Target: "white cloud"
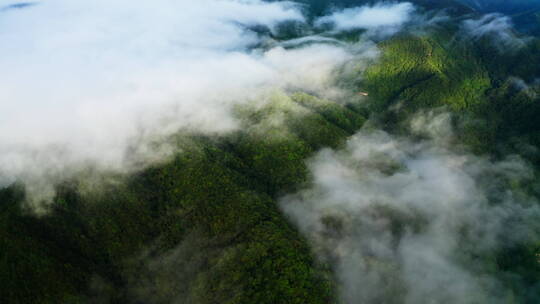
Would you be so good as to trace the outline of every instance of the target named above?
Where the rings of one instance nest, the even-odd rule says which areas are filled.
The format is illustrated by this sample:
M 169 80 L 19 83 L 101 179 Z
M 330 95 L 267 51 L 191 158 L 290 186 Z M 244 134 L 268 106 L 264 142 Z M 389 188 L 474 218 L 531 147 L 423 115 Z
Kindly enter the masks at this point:
M 277 48 L 266 51 L 250 51 L 252 46 L 262 42 L 261 37 L 245 28 L 254 25 L 263 25 L 273 30 L 281 22 L 291 20 L 303 22 L 304 18 L 297 6 L 289 2 L 270 3 L 257 0 L 202 0 L 112 1 L 98 0 L 90 2 L 61 0 L 51 0 L 24 8 L 0 11 L 0 66 L 4 72 L 0 77 L 0 182 L 10 182 L 15 179 L 41 178 L 68 173 L 73 169 L 89 163 L 103 168 L 122 169 L 126 167 L 126 153 L 134 150 L 154 159 L 156 151 L 149 152 L 145 142 L 171 134 L 182 127 L 202 132 L 226 132 L 236 127 L 236 122 L 230 113 L 231 104 L 250 99 L 257 90 L 272 87 L 283 88 L 308 86 L 311 90 L 329 80 L 331 71 L 349 57 L 346 51 L 335 46 L 310 46 L 292 51 Z
M 386 34 L 392 34 L 400 30 L 402 26 L 410 20 L 411 16 L 415 9 L 413 5 L 409 2 L 397 3 L 383 3 L 373 5 L 369 5 L 353 8 L 348 8 L 320 18 L 315 21 L 316 25 L 321 26 L 328 24 L 332 26 L 334 30 L 340 31 L 344 31 L 360 29 L 364 29 Z

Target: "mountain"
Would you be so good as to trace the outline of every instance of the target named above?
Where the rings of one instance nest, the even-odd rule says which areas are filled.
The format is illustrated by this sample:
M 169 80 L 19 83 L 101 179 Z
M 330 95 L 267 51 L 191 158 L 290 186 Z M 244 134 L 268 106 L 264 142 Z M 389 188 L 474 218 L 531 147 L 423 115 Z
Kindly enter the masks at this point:
M 452 1 L 414 1 L 427 8 L 451 7 L 459 17 L 423 30 L 402 30 L 377 42 L 377 57 L 357 47 L 363 43 L 375 47 L 373 43 L 357 38 L 349 49 L 360 54 L 333 72 L 335 89 L 327 97 L 306 90 L 270 91 L 263 102 L 239 103 L 231 110 L 240 127 L 226 134 L 209 134 L 191 129 L 175 132 L 168 141 L 175 152 L 170 159 L 124 174 L 102 172 L 82 174 L 56 184 L 53 202 L 43 214 L 34 214 L 25 202 L 29 185 L 17 182 L 0 190 L 0 298 L 2 303 L 413 303 L 420 301 L 439 303 L 534 303 L 540 302 L 540 213 L 540 178 L 540 39 L 532 38 L 516 49 L 501 49 L 496 36 L 471 37 L 457 24 L 481 11 L 520 14 L 536 7 L 529 1 L 467 1 L 462 4 Z M 354 6 L 360 1 L 308 1 L 317 16 L 334 6 Z M 341 34 L 331 33 L 323 37 L 337 45 Z M 446 202 L 464 202 L 453 209 Z M 319 211 L 318 201 L 329 200 Z M 363 206 L 367 196 L 372 205 Z

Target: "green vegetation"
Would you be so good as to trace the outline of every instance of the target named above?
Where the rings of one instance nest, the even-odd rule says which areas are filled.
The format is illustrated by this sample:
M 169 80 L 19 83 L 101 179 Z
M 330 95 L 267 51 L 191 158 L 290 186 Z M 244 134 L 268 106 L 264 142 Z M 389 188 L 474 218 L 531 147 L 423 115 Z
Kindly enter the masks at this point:
M 50 213 L 40 218 L 23 211 L 24 187 L 16 185 L 1 191 L 2 221 L 2 257 L 0 264 L 1 282 L 11 282 L 0 287 L 2 303 L 84 303 L 95 293 L 114 303 L 125 303 L 144 295 L 156 300 L 182 297 L 196 303 L 330 303 L 334 297 L 328 273 L 316 264 L 306 243 L 281 215 L 275 201 L 278 194 L 293 190 L 307 179 L 307 169 L 303 161 L 317 149 L 326 146 L 336 147 L 363 124 L 364 118 L 345 107 L 304 94 L 274 96 L 272 101 L 260 108 L 244 107 L 238 109 L 238 114 L 245 123 L 246 129 L 224 137 L 214 138 L 192 135 L 178 138 L 181 151 L 173 160 L 93 190 L 75 182 L 60 185 Z M 173 273 L 178 280 L 174 282 L 145 282 L 145 273 L 151 274 L 157 263 L 164 271 L 178 263 L 166 258 L 179 252 L 194 261 L 183 274 Z
M 382 43 L 384 53 L 380 64 L 375 65 L 366 72 L 365 86 L 376 99 L 375 105 L 378 111 L 388 108 L 389 103 L 401 101 L 405 103 L 408 110 L 413 111 L 427 107 L 433 107 L 445 105 L 454 110 L 462 110 L 469 109 L 483 102 L 484 93 L 490 86 L 490 79 L 486 70 L 479 64 L 478 60 L 462 48 L 447 50 L 446 46 L 432 38 L 404 36 Z
M 456 118 L 455 125 L 459 139 L 477 153 L 495 152 L 502 145 L 517 141 L 538 143 L 538 124 L 539 110 L 538 87 L 533 85 L 523 89 L 516 80 L 532 83 L 540 65 L 539 41 L 533 40 L 525 47 L 514 52 L 500 52 L 491 42 L 482 40 L 477 42 L 459 41 L 448 30 L 442 30 L 427 36 L 401 36 L 382 43 L 383 55 L 379 63 L 366 70 L 364 81 L 359 85 L 372 95 L 371 110 L 377 113 L 383 113 L 385 124 L 399 125 L 420 109 L 444 108 L 454 113 Z
M 456 143 L 478 154 L 490 155 L 495 158 L 513 153 L 520 155 L 529 161 L 538 179 L 540 171 L 540 158 L 536 150 L 540 145 L 540 88 L 533 78 L 538 74 L 540 55 L 538 51 L 538 40 L 530 41 L 527 46 L 514 51 L 501 53 L 492 42 L 484 40 L 473 42 L 452 40 L 444 30 L 426 36 L 401 36 L 382 43 L 383 55 L 379 63 L 369 68 L 360 86 L 369 92 L 372 99 L 370 105 L 373 112 L 377 113 L 381 124 L 394 132 L 403 133 L 403 124 L 408 122 L 412 114 L 422 110 L 439 110 L 450 111 L 453 115 L 453 122 L 457 139 Z M 494 274 L 514 289 L 516 299 L 508 299 L 508 303 L 537 303 L 539 291 L 538 280 L 540 276 L 540 243 L 511 245 L 493 253 L 492 259 L 486 258 L 485 265 L 492 265 Z M 536 185 L 519 185 L 537 197 L 540 194 Z M 523 278 L 518 280 L 516 274 Z

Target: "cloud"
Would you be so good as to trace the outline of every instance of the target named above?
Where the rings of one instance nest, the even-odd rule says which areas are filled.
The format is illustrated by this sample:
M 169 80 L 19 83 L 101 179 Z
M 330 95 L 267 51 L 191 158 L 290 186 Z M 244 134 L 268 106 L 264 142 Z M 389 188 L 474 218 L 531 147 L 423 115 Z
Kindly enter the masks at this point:
M 483 38 L 490 38 L 497 48 L 502 52 L 511 51 L 522 47 L 526 45 L 528 40 L 527 38 L 520 37 L 514 28 L 514 26 L 510 17 L 496 13 L 488 14 L 476 19 L 467 19 L 462 22 L 462 31 L 468 36 L 476 40 Z
M 433 135 L 438 137 L 436 141 L 429 139 L 419 141 L 393 136 L 381 130 L 363 130 L 350 139 L 346 147 L 340 150 L 323 150 L 308 162 L 314 180 L 307 188 L 282 199 L 281 207 L 311 243 L 319 258 L 334 267 L 343 303 L 422 303 L 428 301 L 435 303 L 505 303 L 512 295 L 510 287 L 493 272 L 496 267 L 490 258 L 498 250 L 520 244 L 540 241 L 539 203 L 519 186 L 534 183 L 534 175 L 528 164 L 515 155 L 497 161 L 453 151 L 449 147 L 451 133 L 442 129 L 450 127 L 446 113 L 413 119 L 412 133 L 416 135 L 423 120 L 425 128 L 436 126 Z M 519 278 L 518 273 L 507 274 Z
M 61 0 L 26 3 L 14 6 L 10 1 L 1 7 L 21 7 L 0 12 L 0 66 L 8 72 L 0 77 L 0 187 L 20 179 L 27 183 L 29 192 L 40 198 L 54 196 L 53 184 L 60 179 L 68 178 L 90 168 L 102 171 L 127 171 L 140 168 L 149 163 L 165 159 L 177 150 L 167 143 L 167 137 L 179 131 L 223 134 L 238 129 L 238 123 L 231 110 L 235 105 L 255 100 L 259 94 L 274 90 L 306 91 L 328 98 L 341 98 L 346 95 L 335 84 L 336 71 L 346 72 L 345 63 L 356 59 L 355 69 L 366 63 L 358 59 L 374 60 L 379 54 L 367 35 L 355 45 L 326 37 L 315 35 L 277 42 L 269 36 L 277 37 L 284 24 L 293 23 L 309 29 L 302 6 L 288 1 L 268 2 L 257 0 L 177 0 L 142 1 L 135 3 L 125 0 L 113 1 L 97 0 L 90 3 Z M 366 28 L 370 34 L 384 36 L 393 33 L 409 20 L 414 8 L 410 3 L 384 3 L 348 9 L 320 18 L 316 23 L 332 22 L 340 30 L 356 27 Z
M 23 9 L 31 7 L 38 4 L 37 2 L 22 2 L 18 3 L 1 6 L 0 7 L 0 12 L 11 10 Z
M 531 83 L 527 83 L 526 81 L 521 78 L 513 76 L 509 76 L 507 80 L 517 92 L 522 92 L 526 94 L 529 98 L 536 98 L 538 93 L 538 87 L 537 89 L 538 81 L 536 80 L 532 81 Z
M 344 31 L 364 29 L 386 35 L 394 34 L 400 30 L 402 26 L 410 20 L 412 14 L 415 10 L 414 6 L 409 2 L 397 3 L 384 3 L 344 9 L 333 13 L 333 14 L 319 18 L 314 22 L 318 26 L 322 26 L 329 25 L 333 30 L 340 31 Z
M 290 2 L 265 2 L 257 0 L 145 1 L 112 1 L 99 0 L 89 3 L 78 1 L 52 0 L 24 9 L 3 11 L 0 16 L 0 65 L 5 72 L 0 79 L 0 185 L 19 179 L 30 181 L 36 188 L 41 181 L 48 185 L 47 193 L 52 193 L 49 185 L 54 176 L 67 176 L 83 166 L 94 166 L 109 170 L 124 170 L 135 160 L 144 162 L 167 154 L 167 149 L 155 150 L 153 144 L 182 128 L 198 132 L 221 133 L 236 129 L 237 123 L 230 111 L 233 104 L 253 99 L 258 91 L 270 88 L 305 88 L 313 91 L 326 88 L 332 70 L 351 57 L 345 48 L 329 45 L 309 45 L 292 51 L 278 47 L 271 49 L 256 49 L 268 38 L 249 29 L 255 26 L 265 27 L 274 32 L 283 21 L 305 22 L 299 7 Z
M 281 42 L 280 45 L 286 48 L 290 48 L 305 45 L 305 44 L 322 43 L 333 45 L 337 45 L 346 46 L 346 43 L 334 38 L 321 36 L 319 35 L 309 35 L 311 36 L 306 36 L 292 39 Z

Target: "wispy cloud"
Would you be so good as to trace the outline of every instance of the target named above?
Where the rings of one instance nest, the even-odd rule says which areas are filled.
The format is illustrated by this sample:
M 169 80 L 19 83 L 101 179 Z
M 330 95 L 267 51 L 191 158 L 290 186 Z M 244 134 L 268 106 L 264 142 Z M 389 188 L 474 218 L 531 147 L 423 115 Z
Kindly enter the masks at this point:
M 311 242 L 315 253 L 335 270 L 343 302 L 348 303 L 422 303 L 428 299 L 436 303 L 480 302 L 503 303 L 513 294 L 510 288 L 496 276 L 489 256 L 502 248 L 526 242 L 539 242 L 540 228 L 536 219 L 540 214 L 537 200 L 516 186 L 534 182 L 534 176 L 528 164 L 513 155 L 497 162 L 451 150 L 443 138 L 450 139 L 448 115 L 426 115 L 413 118 L 411 132 L 433 128 L 438 139 L 419 141 L 393 136 L 382 131 L 362 131 L 353 137 L 343 150 L 323 150 L 309 162 L 314 181 L 305 189 L 282 200 L 282 208 Z
M 411 19 L 411 15 L 415 10 L 414 6 L 409 2 L 397 3 L 383 3 L 363 6 L 362 7 L 348 8 L 320 18 L 315 21 L 316 26 L 328 26 L 337 31 L 344 31 L 364 29 L 375 32 L 379 34 L 390 35 L 400 30 L 403 25 Z
M 468 36 L 476 40 L 483 38 L 491 39 L 495 46 L 502 52 L 510 52 L 526 45 L 528 39 L 520 36 L 515 30 L 511 18 L 507 16 L 495 13 L 493 14 L 488 14 L 476 19 L 469 19 L 462 22 L 462 31 Z

